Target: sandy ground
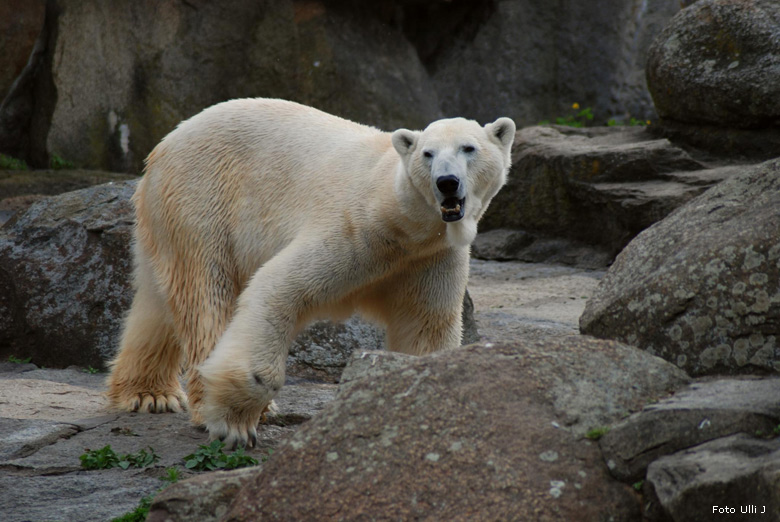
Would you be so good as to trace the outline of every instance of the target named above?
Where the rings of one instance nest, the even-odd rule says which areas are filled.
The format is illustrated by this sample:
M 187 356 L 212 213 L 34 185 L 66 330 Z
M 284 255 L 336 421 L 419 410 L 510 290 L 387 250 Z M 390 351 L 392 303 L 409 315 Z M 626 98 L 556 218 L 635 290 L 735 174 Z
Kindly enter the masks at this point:
M 538 339 L 550 336 L 570 335 L 579 333 L 578 320 L 584 309 L 586 301 L 594 292 L 604 272 L 557 265 L 510 262 L 483 261 L 474 259 L 471 263 L 469 290 L 475 309 L 475 317 L 481 337 L 490 341 L 524 338 Z

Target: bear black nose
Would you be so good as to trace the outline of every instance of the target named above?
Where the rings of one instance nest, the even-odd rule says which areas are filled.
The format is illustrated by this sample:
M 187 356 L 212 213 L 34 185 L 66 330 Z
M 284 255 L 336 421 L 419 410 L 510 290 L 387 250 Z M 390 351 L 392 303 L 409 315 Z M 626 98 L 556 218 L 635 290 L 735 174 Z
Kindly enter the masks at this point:
M 438 189 L 442 194 L 447 195 L 452 195 L 456 193 L 460 185 L 458 177 L 451 175 L 440 176 L 436 181 L 436 185 Z

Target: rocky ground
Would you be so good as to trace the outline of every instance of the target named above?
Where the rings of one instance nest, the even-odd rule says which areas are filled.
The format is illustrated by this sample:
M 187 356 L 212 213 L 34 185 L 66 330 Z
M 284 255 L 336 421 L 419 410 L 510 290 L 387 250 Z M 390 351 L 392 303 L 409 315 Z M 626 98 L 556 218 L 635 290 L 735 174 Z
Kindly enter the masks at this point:
M 91 373 L 84 368 L 42 369 L 31 364 L 0 363 L 0 487 L 6 493 L 0 499 L 0 511 L 5 521 L 75 520 L 104 521 L 134 509 L 141 498 L 168 485 L 161 480 L 169 467 L 176 467 L 184 478 L 194 474 L 184 468 L 182 458 L 207 442 L 207 435 L 189 425 L 185 414 L 148 415 L 108 412 L 102 395 L 104 375 Z M 587 297 L 592 294 L 603 272 L 553 265 L 473 260 L 470 289 L 475 306 L 475 316 L 483 340 L 515 339 L 521 337 L 537 339 L 574 334 Z M 335 396 L 337 385 L 290 378 L 279 399 L 280 413 L 261 429 L 261 445 L 250 453 L 260 460 L 281 440 L 290 435 L 298 425 L 314 415 Z M 78 457 L 88 449 L 100 449 L 107 445 L 122 455 L 151 447 L 161 458 L 155 465 L 144 469 L 83 471 Z

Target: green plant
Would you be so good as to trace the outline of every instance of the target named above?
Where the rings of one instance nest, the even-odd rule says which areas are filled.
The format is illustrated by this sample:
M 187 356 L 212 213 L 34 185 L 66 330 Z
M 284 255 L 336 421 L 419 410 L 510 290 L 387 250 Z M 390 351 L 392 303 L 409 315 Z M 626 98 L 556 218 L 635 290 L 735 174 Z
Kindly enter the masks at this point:
M 578 112 L 561 117 L 554 118 L 554 124 L 580 128 L 593 124 L 594 116 L 592 109 L 588 107 L 581 109 L 579 103 L 573 103 L 571 108 Z M 607 121 L 607 126 L 641 126 L 650 125 L 650 120 L 641 120 L 630 116 L 628 121 L 611 118 Z M 548 125 L 552 122 L 549 120 L 543 120 L 538 125 Z
M 55 170 L 66 169 L 72 169 L 75 167 L 74 163 L 64 159 L 56 154 L 52 154 L 50 160 L 50 164 L 51 168 Z
M 159 457 L 150 446 L 148 453 L 144 448 L 135 454 L 117 455 L 109 444 L 99 450 L 88 450 L 79 457 L 82 467 L 87 470 L 108 469 L 116 467 L 127 469 L 132 466 L 139 468 L 150 466 L 159 460 Z
M 622 121 L 612 118 L 607 121 L 607 126 L 625 126 L 623 125 L 632 126 L 646 126 L 651 124 L 651 120 L 640 120 L 631 116 L 628 122 Z
M 223 452 L 224 444 L 220 440 L 216 440 L 207 445 L 200 445 L 198 450 L 194 453 L 184 457 L 185 467 L 196 471 L 211 471 L 221 469 L 233 469 L 243 467 L 258 465 L 258 460 L 244 454 L 244 448 L 237 449 L 232 455 L 228 455 Z
M 8 357 L 8 362 L 19 364 L 25 364 L 30 363 L 31 359 L 31 357 L 26 358 L 24 359 L 18 358 L 12 355 Z
M 610 428 L 606 426 L 593 428 L 586 432 L 585 437 L 591 440 L 599 440 L 603 436 L 610 431 Z
M 27 164 L 22 160 L 17 159 L 0 153 L 0 169 L 15 170 L 28 170 Z
M 100 370 L 96 368 L 90 366 L 82 371 L 84 371 L 86 373 L 92 374 L 96 374 L 100 372 Z
M 122 469 L 127 469 L 131 466 L 141 468 L 150 466 L 159 460 L 160 457 L 153 450 L 150 446 L 148 454 L 145 449 L 141 449 L 137 454 L 127 454 L 120 458 L 119 465 Z
M 576 110 L 579 112 L 562 117 L 555 118 L 555 124 L 580 128 L 586 126 L 586 124 L 594 119 L 594 116 L 591 108 L 587 107 L 580 110 L 580 105 L 577 103 L 572 104 L 572 109 Z M 545 125 L 550 124 L 550 120 L 545 120 L 539 123 L 541 125 Z
M 168 482 L 172 484 L 177 482 L 181 477 L 181 473 L 177 468 L 173 467 L 166 468 L 166 476 L 162 477 L 161 480 Z
M 641 491 L 644 483 L 644 480 L 640 480 L 640 481 L 634 483 L 632 486 L 636 491 Z
M 91 450 L 87 449 L 86 452 L 79 457 L 82 467 L 87 470 L 106 469 L 117 467 L 119 462 L 119 457 L 113 450 L 109 444 L 100 450 Z
M 112 520 L 111 522 L 144 522 L 148 516 L 154 495 L 154 494 L 143 497 L 140 501 L 138 506 L 134 510 Z

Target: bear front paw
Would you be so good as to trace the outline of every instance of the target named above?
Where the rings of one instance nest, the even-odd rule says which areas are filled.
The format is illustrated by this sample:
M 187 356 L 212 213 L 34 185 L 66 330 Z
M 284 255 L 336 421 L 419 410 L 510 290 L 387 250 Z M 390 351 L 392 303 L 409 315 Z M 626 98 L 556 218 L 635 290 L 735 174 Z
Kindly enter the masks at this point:
M 261 421 L 265 422 L 265 413 L 275 411 L 274 401 L 262 408 L 244 408 L 241 412 L 231 408 L 221 414 L 216 413 L 214 409 L 210 409 L 205 422 L 209 435 L 210 440 L 218 439 L 224 443 L 227 449 L 234 450 L 238 447 L 252 448 L 257 447 L 258 440 L 257 431 L 257 424 Z

